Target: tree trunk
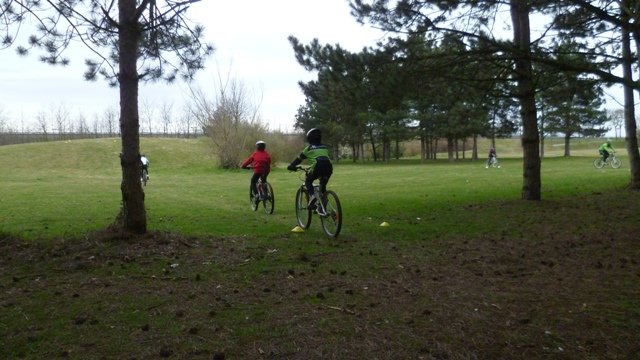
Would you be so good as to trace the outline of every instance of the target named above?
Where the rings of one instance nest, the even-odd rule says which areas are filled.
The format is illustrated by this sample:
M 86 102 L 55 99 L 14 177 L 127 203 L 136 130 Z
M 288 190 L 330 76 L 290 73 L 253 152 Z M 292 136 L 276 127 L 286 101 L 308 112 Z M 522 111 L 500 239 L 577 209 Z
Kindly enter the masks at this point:
M 477 161 L 478 159 L 478 135 L 476 134 L 473 135 L 472 150 L 472 159 L 473 161 Z
M 468 140 L 466 136 L 462 141 L 462 158 L 465 159 L 466 159 L 466 151 L 467 140 Z
M 632 88 L 628 85 L 633 79 L 632 70 L 633 56 L 631 50 L 631 40 L 629 30 L 623 26 L 622 33 L 623 77 L 629 82 L 623 86 L 624 96 L 624 109 L 626 140 L 626 147 L 629 159 L 631 178 L 630 188 L 635 189 L 640 189 L 640 154 L 638 149 L 637 128 L 635 117 L 634 98 L 634 93 Z M 624 0 L 621 4 L 621 8 L 623 23 L 629 22 L 625 9 L 629 9 L 631 5 L 629 0 Z M 640 33 L 635 31 L 636 43 L 637 50 L 640 50 Z M 640 54 L 637 55 L 640 59 Z
M 140 35 L 136 15 L 136 0 L 119 0 L 120 31 L 119 38 L 119 54 L 120 58 L 119 67 L 120 117 L 120 124 L 122 143 L 121 161 L 122 171 L 122 178 L 121 189 L 123 202 L 120 217 L 123 229 L 132 232 L 141 234 L 146 232 L 146 212 L 144 204 L 144 194 L 140 180 L 140 151 L 138 101 L 138 86 L 139 80 L 137 70 L 137 58 Z
M 424 163 L 426 159 L 426 153 L 427 149 L 426 144 L 426 138 L 424 134 L 421 134 L 420 139 L 420 150 L 421 154 L 420 158 L 422 163 Z
M 433 160 L 435 160 L 437 159 L 438 143 L 438 138 L 435 138 L 433 141 L 432 152 L 432 156 Z
M 515 74 L 517 82 L 517 96 L 519 101 L 523 127 L 522 141 L 523 151 L 523 177 L 522 200 L 541 200 L 541 165 L 539 149 L 539 137 L 535 97 L 535 88 L 532 71 L 529 13 L 528 0 L 511 0 L 511 15 L 513 24 L 515 55 Z
M 566 132 L 564 140 L 564 157 L 570 157 L 570 144 L 571 134 Z
M 371 144 L 373 161 L 376 162 L 377 162 L 377 156 L 375 140 L 373 135 L 373 131 L 371 129 L 369 132 L 370 138 L 370 142 Z
M 454 162 L 455 160 L 454 156 L 455 148 L 454 143 L 454 139 L 448 136 L 447 141 L 447 142 L 448 162 Z
M 383 158 L 383 162 L 389 162 L 391 159 L 391 142 L 385 135 L 383 138 L 382 150 L 383 154 L 382 153 Z
M 359 160 L 359 143 L 358 143 L 354 141 L 354 142 L 351 143 L 352 153 L 352 162 L 355 163 Z
M 540 155 L 541 159 L 543 159 L 545 155 L 545 115 L 544 110 L 542 116 L 541 114 L 539 133 L 540 131 Z

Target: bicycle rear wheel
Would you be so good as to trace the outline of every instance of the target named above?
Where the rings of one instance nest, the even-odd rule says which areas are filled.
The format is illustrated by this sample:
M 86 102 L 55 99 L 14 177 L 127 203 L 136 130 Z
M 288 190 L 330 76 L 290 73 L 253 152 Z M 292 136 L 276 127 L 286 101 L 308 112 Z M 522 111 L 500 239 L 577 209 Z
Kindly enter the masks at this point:
M 307 192 L 302 185 L 298 190 L 296 194 L 295 206 L 296 216 L 298 224 L 301 228 L 305 229 L 309 228 L 311 221 L 311 210 L 307 209 L 309 197 Z
M 604 167 L 605 163 L 602 159 L 603 158 L 596 158 L 593 163 L 596 168 L 598 169 L 602 169 Z
M 324 206 L 326 215 L 321 216 L 321 220 L 323 229 L 326 235 L 333 237 L 337 237 L 340 232 L 342 224 L 342 211 L 340 202 L 338 197 L 336 193 L 328 189 L 324 195 Z
M 148 178 L 148 171 L 145 169 L 143 169 L 141 175 L 141 182 L 143 186 L 146 186 Z
M 263 184 L 264 198 L 263 202 L 264 210 L 267 214 L 272 214 L 274 210 L 274 207 L 275 199 L 272 186 L 267 182 L 267 183 Z
M 614 157 L 613 159 L 612 157 L 611 164 L 612 168 L 618 169 L 621 165 L 621 160 L 616 157 Z

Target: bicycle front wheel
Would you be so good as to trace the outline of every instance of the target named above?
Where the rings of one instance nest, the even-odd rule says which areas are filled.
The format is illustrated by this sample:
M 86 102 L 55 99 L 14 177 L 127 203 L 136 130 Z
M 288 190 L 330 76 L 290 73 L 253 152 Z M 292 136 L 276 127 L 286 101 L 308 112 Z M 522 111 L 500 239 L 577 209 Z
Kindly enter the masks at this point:
M 324 207 L 325 209 L 326 215 L 321 216 L 321 220 L 323 229 L 326 235 L 332 237 L 336 237 L 339 235 L 342 225 L 342 211 L 340 202 L 338 197 L 336 193 L 328 189 L 325 194 L 324 199 L 325 203 Z
M 596 168 L 598 169 L 602 169 L 604 167 L 605 163 L 602 159 L 603 158 L 596 158 L 593 163 Z
M 264 211 L 268 214 L 272 214 L 274 210 L 274 206 L 275 200 L 272 186 L 268 183 L 265 183 L 263 186 L 264 195 L 265 197 L 263 201 Z
M 258 203 L 259 201 L 255 195 L 256 194 L 252 191 L 254 190 L 250 190 L 249 195 L 250 206 L 253 211 L 256 211 L 258 208 Z
M 297 221 L 299 226 L 303 229 L 309 228 L 311 221 L 311 210 L 308 209 L 308 203 L 309 197 L 307 192 L 302 185 L 298 190 L 296 194 L 295 207 Z
M 621 160 L 616 157 L 614 158 L 612 158 L 611 163 L 612 168 L 618 169 L 621 165 Z

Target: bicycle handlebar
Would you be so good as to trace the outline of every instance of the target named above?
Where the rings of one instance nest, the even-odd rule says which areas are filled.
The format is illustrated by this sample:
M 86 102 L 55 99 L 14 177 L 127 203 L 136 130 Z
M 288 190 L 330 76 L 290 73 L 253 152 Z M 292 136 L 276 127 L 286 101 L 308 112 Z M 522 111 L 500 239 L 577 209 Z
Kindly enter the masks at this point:
M 295 170 L 292 171 L 295 172 L 296 172 L 300 170 L 305 172 L 306 173 L 310 173 L 308 172 L 312 170 L 311 169 L 310 167 L 296 166 Z

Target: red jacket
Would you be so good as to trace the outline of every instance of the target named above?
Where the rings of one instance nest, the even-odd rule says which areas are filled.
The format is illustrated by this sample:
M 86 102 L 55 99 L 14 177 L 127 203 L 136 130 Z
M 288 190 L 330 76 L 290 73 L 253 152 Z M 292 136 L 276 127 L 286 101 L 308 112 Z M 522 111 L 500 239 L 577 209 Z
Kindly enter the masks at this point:
M 245 169 L 248 165 L 253 164 L 254 173 L 261 174 L 269 174 L 271 161 L 270 155 L 267 151 L 263 150 L 256 150 L 253 154 L 242 163 L 241 167 Z

